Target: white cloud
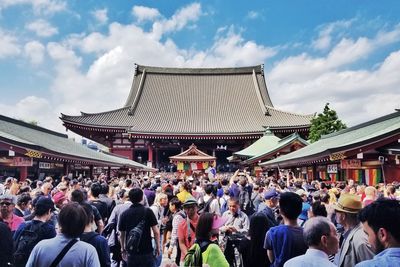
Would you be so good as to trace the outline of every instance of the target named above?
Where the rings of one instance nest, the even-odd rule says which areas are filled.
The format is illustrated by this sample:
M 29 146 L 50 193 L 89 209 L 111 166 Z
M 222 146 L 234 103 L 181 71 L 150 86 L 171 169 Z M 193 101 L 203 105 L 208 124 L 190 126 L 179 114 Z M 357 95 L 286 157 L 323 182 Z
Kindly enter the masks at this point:
M 32 41 L 25 44 L 24 49 L 25 54 L 29 59 L 32 64 L 39 64 L 43 62 L 44 57 L 45 47 L 40 42 L 36 41 Z
M 1 0 L 0 3 L 0 11 L 7 8 L 18 5 L 31 5 L 33 9 L 33 11 L 37 14 L 53 14 L 62 11 L 66 10 L 67 6 L 67 5 L 66 1 L 60 0 Z
M 352 24 L 355 20 L 356 19 L 352 19 L 350 20 L 343 20 L 330 23 L 324 25 L 319 27 L 320 29 L 318 38 L 313 41 L 312 43 L 312 47 L 317 50 L 326 50 L 331 47 L 332 37 L 331 35 L 336 31 L 339 31 L 343 29 L 348 29 Z
M 321 112 L 325 103 L 330 102 L 332 108 L 336 109 L 339 115 L 350 126 L 391 112 L 400 107 L 400 95 L 398 87 L 400 80 L 398 73 L 400 66 L 400 51 L 396 51 L 387 56 L 383 62 L 379 62 L 375 68 L 369 69 L 361 67 L 353 70 L 346 69 L 347 64 L 357 62 L 380 48 L 385 44 L 391 43 L 400 40 L 393 37 L 396 30 L 378 34 L 372 39 L 361 37 L 355 41 L 347 39 L 340 40 L 329 52 L 325 57 L 314 58 L 306 53 L 285 59 L 275 65 L 266 75 L 271 97 L 275 105 L 281 108 L 303 113 Z M 389 41 L 382 42 L 382 36 L 392 36 Z
M 153 33 L 158 37 L 168 32 L 178 31 L 184 28 L 188 23 L 197 21 L 202 13 L 201 10 L 201 5 L 198 3 L 193 3 L 176 11 L 174 15 L 170 19 L 166 20 L 158 21 L 153 24 Z
M 92 12 L 93 17 L 101 24 L 104 24 L 108 22 L 108 17 L 107 12 L 109 11 L 105 8 L 103 9 L 99 9 Z
M 152 21 L 157 18 L 161 16 L 160 12 L 155 8 L 151 8 L 143 6 L 134 6 L 132 9 L 132 14 L 137 18 L 138 22 L 148 21 Z
M 259 17 L 259 13 L 256 11 L 253 10 L 248 12 L 246 17 L 250 19 L 255 19 Z
M 36 35 L 43 37 L 49 37 L 54 35 L 58 33 L 58 29 L 57 28 L 52 26 L 50 23 L 45 20 L 41 19 L 36 20 L 28 24 L 26 24 L 25 28 L 31 31 L 36 33 Z
M 0 59 L 5 58 L 10 56 L 14 56 L 20 54 L 20 49 L 18 43 L 18 41 L 16 37 L 5 32 L 0 28 Z

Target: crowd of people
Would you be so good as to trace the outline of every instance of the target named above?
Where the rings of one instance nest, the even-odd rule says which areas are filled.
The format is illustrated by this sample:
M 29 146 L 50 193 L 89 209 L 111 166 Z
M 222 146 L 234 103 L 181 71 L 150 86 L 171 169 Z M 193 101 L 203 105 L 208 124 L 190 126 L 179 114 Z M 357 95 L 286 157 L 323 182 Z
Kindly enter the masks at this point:
M 352 180 L 338 182 L 308 181 L 290 175 L 281 177 L 267 176 L 254 177 L 244 170 L 234 172 L 188 176 L 173 173 L 141 174 L 108 179 L 105 175 L 89 178 L 63 176 L 59 182 L 48 176 L 44 180 L 22 181 L 10 177 L 0 184 L 0 266 L 160 266 L 208 266 L 212 267 L 237 266 L 284 267 L 299 266 L 337 266 L 342 267 L 359 266 L 400 266 L 400 224 L 399 184 L 368 186 L 356 184 Z

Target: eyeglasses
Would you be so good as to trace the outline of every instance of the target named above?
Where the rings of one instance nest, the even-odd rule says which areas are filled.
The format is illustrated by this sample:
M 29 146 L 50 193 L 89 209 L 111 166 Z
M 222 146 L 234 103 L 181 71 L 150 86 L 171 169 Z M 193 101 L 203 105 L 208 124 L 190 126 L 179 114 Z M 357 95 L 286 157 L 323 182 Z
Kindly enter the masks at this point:
M 7 206 L 11 205 L 11 202 L 2 202 L 1 201 L 0 206 L 6 205 Z

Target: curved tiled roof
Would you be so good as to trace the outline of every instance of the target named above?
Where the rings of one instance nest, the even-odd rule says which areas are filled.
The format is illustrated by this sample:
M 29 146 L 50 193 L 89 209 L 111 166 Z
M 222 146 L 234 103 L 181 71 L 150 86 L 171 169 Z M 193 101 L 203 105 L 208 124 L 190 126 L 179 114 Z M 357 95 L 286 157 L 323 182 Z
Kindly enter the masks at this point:
M 72 116 L 62 115 L 61 119 L 66 123 L 92 127 L 128 128 L 128 132 L 136 134 L 156 134 L 207 135 L 212 134 L 219 135 L 262 134 L 266 125 L 272 128 L 304 128 L 310 126 L 310 121 L 313 115 L 302 115 L 284 112 L 274 108 L 270 99 L 263 74 L 262 65 L 249 67 L 213 69 L 186 69 L 137 66 L 132 87 L 124 107 L 116 110 L 94 114 L 88 114 L 84 113 L 80 116 Z
M 141 169 L 150 169 L 146 166 L 126 158 L 123 158 L 117 155 L 95 151 L 75 142 L 72 140 L 68 139 L 67 135 L 59 133 L 40 127 L 7 117 L 0 115 L 0 139 L 4 142 L 15 144 L 25 148 L 33 148 L 42 152 L 63 157 L 68 157 L 83 161 L 95 162 L 102 165 L 119 166 L 126 166 Z

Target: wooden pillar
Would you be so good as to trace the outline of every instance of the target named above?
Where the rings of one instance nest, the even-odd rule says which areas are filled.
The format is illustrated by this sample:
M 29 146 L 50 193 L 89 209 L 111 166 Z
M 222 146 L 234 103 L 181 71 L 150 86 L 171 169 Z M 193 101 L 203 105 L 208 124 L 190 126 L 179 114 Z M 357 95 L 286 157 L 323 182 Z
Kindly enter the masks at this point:
M 68 163 L 64 163 L 63 166 L 64 175 L 67 175 L 68 177 L 69 173 L 69 164 Z
M 24 181 L 27 177 L 28 173 L 28 167 L 26 166 L 21 166 L 20 168 L 19 166 L 20 174 L 20 181 Z
M 93 179 L 93 172 L 94 166 L 93 165 L 89 165 L 89 179 Z
M 148 148 L 148 163 L 149 161 L 152 167 L 153 165 L 153 148 L 149 143 Z
M 159 168 L 159 148 L 155 148 L 155 167 L 158 168 Z

